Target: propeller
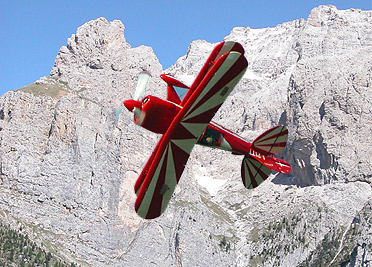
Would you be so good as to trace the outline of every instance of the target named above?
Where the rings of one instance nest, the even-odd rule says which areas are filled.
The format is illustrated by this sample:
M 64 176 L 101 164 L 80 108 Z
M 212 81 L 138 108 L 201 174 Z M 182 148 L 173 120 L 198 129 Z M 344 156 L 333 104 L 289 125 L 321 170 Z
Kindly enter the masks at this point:
M 140 98 L 143 94 L 145 90 L 150 77 L 152 77 L 151 76 L 150 72 L 146 71 L 142 71 L 140 74 L 139 72 L 137 84 L 135 91 L 134 97 L 133 99 L 137 101 L 139 101 Z
M 143 72 L 139 73 L 136 87 L 133 99 L 128 100 L 124 101 L 124 104 L 127 109 L 132 112 L 136 113 L 135 111 L 141 108 L 141 102 L 139 101 L 145 90 L 148 82 L 151 76 L 150 72 L 146 71 L 141 71 Z
M 143 119 L 144 115 L 144 114 L 141 110 L 142 103 L 139 101 L 145 90 L 148 83 L 149 79 L 151 76 L 150 72 L 146 71 L 141 71 L 143 72 L 139 73 L 136 87 L 133 99 L 128 100 L 124 101 L 124 104 L 126 108 L 130 111 L 134 113 L 134 119 L 135 123 L 140 123 L 142 117 Z

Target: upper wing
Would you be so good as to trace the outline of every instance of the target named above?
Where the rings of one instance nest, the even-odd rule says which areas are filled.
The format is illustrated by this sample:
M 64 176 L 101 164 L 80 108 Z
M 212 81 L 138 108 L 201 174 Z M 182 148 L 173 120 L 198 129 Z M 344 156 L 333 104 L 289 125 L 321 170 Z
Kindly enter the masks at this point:
M 207 73 L 211 68 L 216 61 L 224 54 L 234 51 L 239 53 L 244 54 L 244 49 L 239 43 L 231 41 L 223 42 L 218 44 L 214 49 L 196 78 L 192 86 L 189 87 L 168 74 L 163 74 L 159 76 L 167 83 L 167 100 L 175 103 L 180 105 L 185 104 L 188 97 L 190 97 L 193 92 L 198 86 Z
M 166 133 L 161 138 L 156 148 L 155 155 L 151 156 L 149 161 L 146 165 L 148 168 L 143 175 L 141 183 L 139 187 L 137 198 L 135 205 L 135 209 L 139 216 L 148 219 L 156 218 L 163 213 L 168 203 L 181 176 L 192 149 L 200 135 L 213 117 L 215 113 L 238 82 L 243 75 L 246 69 L 248 64 L 243 54 L 238 52 L 230 52 L 219 57 L 218 59 L 208 71 L 197 87 L 187 99 L 183 101 L 184 105 L 173 121 Z
M 231 41 L 224 41 L 220 43 L 213 49 L 213 50 L 206 62 L 190 87 L 190 89 L 186 94 L 184 98 L 181 103 L 181 106 L 183 106 L 191 95 L 193 94 L 193 92 L 200 84 L 205 77 L 208 72 L 221 56 L 228 53 L 233 51 L 238 52 L 243 55 L 244 55 L 244 51 L 243 47 L 239 43 Z

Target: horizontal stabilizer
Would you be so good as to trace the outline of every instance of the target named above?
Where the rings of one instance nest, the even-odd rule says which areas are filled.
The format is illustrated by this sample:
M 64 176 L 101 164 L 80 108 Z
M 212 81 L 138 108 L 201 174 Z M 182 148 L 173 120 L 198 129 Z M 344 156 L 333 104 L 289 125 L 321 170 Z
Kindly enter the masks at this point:
M 248 189 L 252 189 L 255 188 L 268 178 L 267 177 L 271 174 L 271 169 L 267 167 L 261 163 L 259 161 L 248 155 L 244 157 L 242 164 L 241 171 L 241 175 L 243 182 L 244 186 Z
M 288 131 L 286 127 L 284 126 L 277 126 L 273 128 L 268 130 L 255 139 L 251 147 L 256 151 L 263 155 L 273 155 L 284 151 L 288 137 Z

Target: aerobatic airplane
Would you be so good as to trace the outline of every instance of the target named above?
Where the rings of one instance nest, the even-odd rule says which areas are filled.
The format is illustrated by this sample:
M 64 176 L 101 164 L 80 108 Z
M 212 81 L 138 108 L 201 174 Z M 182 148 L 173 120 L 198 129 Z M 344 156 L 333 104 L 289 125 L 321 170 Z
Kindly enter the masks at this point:
M 248 66 L 243 47 L 237 42 L 228 41 L 219 43 L 214 49 L 191 86 L 189 87 L 169 75 L 162 74 L 161 78 L 167 83 L 167 99 L 165 100 L 149 95 L 139 101 L 145 89 L 150 76 L 150 72 L 144 71 L 139 74 L 134 99 L 124 101 L 125 108 L 134 113 L 134 122 L 148 130 L 162 135 L 157 145 L 136 182 L 134 189 L 137 196 L 135 204 L 135 209 L 138 215 L 146 219 L 152 219 L 161 215 L 165 210 L 185 167 L 192 149 L 195 144 L 226 150 L 238 155 L 244 155 L 241 170 L 242 181 L 246 188 L 255 188 L 271 174 L 271 170 L 287 174 L 291 169 L 290 164 L 272 155 L 283 151 L 287 141 L 288 132 L 285 126 L 277 126 L 265 132 L 251 143 L 247 142 L 241 137 L 211 120 L 216 112 L 244 74 Z

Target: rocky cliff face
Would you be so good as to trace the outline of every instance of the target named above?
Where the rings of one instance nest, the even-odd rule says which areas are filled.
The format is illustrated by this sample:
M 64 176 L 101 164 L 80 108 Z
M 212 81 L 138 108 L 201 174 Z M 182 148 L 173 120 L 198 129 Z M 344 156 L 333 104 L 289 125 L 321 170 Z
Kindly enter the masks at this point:
M 125 40 L 121 21 L 109 22 L 103 18 L 83 24 L 60 50 L 50 75 L 24 88 L 5 94 L 0 100 L 0 216 L 15 228 L 21 225 L 24 232 L 60 257 L 83 265 L 154 266 L 296 266 L 342 264 L 346 266 L 359 266 L 372 260 L 371 204 L 372 200 L 371 180 L 372 174 L 370 136 L 371 128 L 372 12 L 357 10 L 338 10 L 332 6 L 321 6 L 314 9 L 307 20 L 299 20 L 264 29 L 234 28 L 226 39 L 238 41 L 244 46 L 249 64 L 249 70 L 213 119 L 250 140 L 264 130 L 280 123 L 288 126 L 290 134 L 286 152 L 282 156 L 291 163 L 293 170 L 289 175 L 274 175 L 254 191 L 243 188 L 240 176 L 241 158 L 222 152 L 200 147 L 194 149 L 176 192 L 165 214 L 152 221 L 143 221 L 133 211 L 135 196 L 133 189 L 134 182 L 155 145 L 159 137 L 134 125 L 129 112 L 118 113 L 122 100 L 132 97 L 137 73 L 146 68 L 153 74 L 148 92 L 164 98 L 166 85 L 157 77 L 166 71 L 190 85 L 215 44 L 195 40 L 185 55 L 167 70 L 163 70 L 151 48 L 142 46 L 133 49 Z

